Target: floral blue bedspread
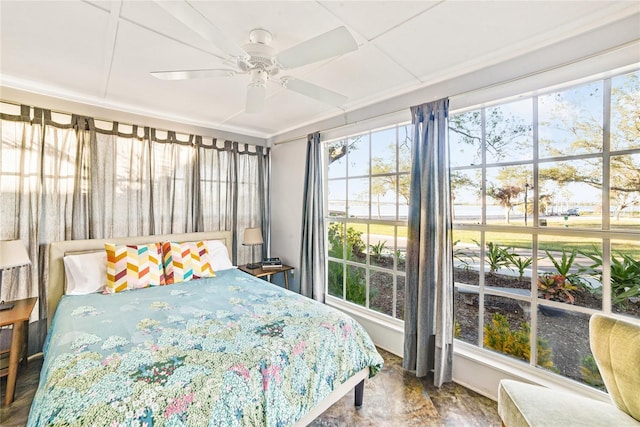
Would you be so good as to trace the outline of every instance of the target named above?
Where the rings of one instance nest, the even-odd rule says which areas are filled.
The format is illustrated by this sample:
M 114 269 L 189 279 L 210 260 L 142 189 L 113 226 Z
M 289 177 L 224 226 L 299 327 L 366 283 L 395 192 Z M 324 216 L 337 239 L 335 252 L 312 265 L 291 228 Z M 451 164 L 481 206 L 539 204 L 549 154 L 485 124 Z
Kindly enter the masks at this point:
M 351 318 L 331 308 L 233 269 L 217 272 L 217 277 L 108 295 L 64 296 L 59 305 L 47 342 L 40 383 L 31 408 L 28 426 L 58 425 L 143 426 L 285 426 L 294 424 L 334 389 L 358 371 L 368 366 L 373 376 L 382 366 L 383 361 L 364 329 Z

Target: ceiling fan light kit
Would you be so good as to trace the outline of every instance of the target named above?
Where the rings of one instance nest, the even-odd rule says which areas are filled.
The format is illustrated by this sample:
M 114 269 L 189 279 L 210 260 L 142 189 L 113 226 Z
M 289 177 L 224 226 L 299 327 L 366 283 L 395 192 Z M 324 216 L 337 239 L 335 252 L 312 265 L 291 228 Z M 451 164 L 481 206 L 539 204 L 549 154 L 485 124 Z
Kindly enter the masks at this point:
M 230 77 L 240 74 L 250 74 L 250 80 L 247 88 L 245 113 L 257 113 L 264 109 L 266 97 L 266 83 L 283 69 L 290 69 L 310 64 L 344 54 L 358 49 L 357 43 L 349 31 L 344 27 L 339 27 L 289 48 L 277 54 L 271 45 L 273 35 L 265 29 L 253 29 L 249 35 L 249 43 L 240 47 L 232 41 L 218 28 L 186 1 L 174 2 L 156 1 L 162 8 L 192 30 L 224 51 L 235 60 L 238 70 L 230 69 L 208 69 L 165 71 L 154 71 L 150 73 L 154 77 L 165 80 L 177 80 L 222 77 Z M 346 96 L 294 77 L 286 76 L 276 82 L 285 88 L 333 106 L 340 106 L 347 100 Z

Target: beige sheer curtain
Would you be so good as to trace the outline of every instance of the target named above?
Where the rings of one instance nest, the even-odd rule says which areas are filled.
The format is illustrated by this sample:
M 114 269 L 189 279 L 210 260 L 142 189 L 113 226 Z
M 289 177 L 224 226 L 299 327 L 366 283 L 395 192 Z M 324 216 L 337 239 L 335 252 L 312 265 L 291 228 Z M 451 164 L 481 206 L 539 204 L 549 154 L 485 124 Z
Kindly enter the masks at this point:
M 48 244 L 53 241 L 230 229 L 238 239 L 245 227 L 261 226 L 266 242 L 269 234 L 269 149 L 226 141 L 222 144 L 204 142 L 202 137 L 192 135 L 180 136 L 175 133 L 116 123 L 98 123 L 92 118 L 75 115 L 57 115 L 47 110 L 21 106 L 17 114 L 1 113 L 0 118 L 0 213 L 0 240 L 21 239 L 27 247 L 32 263 L 32 267 L 6 271 L 3 276 L 0 298 L 8 300 L 39 296 L 39 306 L 34 312 L 30 329 L 30 352 L 39 351 L 46 335 L 46 291 L 48 260 Z M 237 263 L 246 262 L 250 256 L 250 249 L 240 246 L 231 255 Z
M 270 207 L 269 203 L 270 149 L 262 146 L 255 146 L 228 141 L 222 142 L 214 140 L 209 143 L 199 144 L 198 156 L 200 168 L 199 193 L 203 201 L 201 205 L 204 230 L 215 230 L 221 229 L 233 231 L 234 237 L 233 261 L 237 266 L 251 261 L 251 247 L 245 247 L 241 245 L 244 228 L 261 227 L 264 243 L 262 257 L 266 256 L 270 240 Z

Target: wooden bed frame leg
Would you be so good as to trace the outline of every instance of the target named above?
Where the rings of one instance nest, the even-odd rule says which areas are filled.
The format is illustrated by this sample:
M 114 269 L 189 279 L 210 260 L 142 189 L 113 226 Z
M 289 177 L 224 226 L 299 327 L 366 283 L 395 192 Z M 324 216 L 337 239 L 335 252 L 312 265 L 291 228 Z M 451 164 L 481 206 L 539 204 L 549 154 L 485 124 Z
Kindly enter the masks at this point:
M 355 393 L 355 405 L 356 409 L 361 409 L 362 405 L 363 405 L 364 385 L 364 380 L 363 380 L 357 385 L 356 385 L 354 389 Z

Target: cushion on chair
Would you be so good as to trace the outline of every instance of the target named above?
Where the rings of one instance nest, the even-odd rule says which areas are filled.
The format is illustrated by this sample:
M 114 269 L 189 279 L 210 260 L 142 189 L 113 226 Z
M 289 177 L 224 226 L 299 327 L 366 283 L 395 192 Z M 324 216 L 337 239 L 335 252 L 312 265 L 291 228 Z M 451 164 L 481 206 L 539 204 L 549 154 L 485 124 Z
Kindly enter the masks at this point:
M 605 384 L 614 404 L 620 409 L 640 421 L 640 325 L 594 313 L 590 320 L 590 341 L 591 349 Z
M 553 390 L 544 387 L 511 380 L 501 380 L 498 393 L 498 412 L 503 422 L 506 427 L 528 427 L 532 426 L 549 427 L 562 427 L 571 426 L 592 427 L 613 426 L 620 427 L 633 426 L 638 427 L 640 424 L 635 420 L 610 404 L 570 393 Z

